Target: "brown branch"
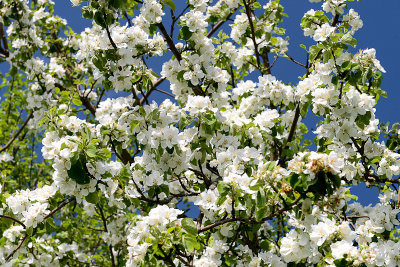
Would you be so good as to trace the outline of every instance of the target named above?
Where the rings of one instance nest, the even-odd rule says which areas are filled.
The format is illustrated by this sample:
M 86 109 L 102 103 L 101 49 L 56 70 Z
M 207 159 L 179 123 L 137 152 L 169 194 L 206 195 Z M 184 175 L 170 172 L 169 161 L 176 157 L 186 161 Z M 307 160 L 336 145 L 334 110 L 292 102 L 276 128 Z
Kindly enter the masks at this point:
M 172 10 L 170 10 L 171 14 L 171 19 L 172 21 L 170 29 L 170 35 L 172 38 L 173 34 L 176 21 L 184 14 L 184 13 L 190 6 L 191 5 L 187 5 L 179 15 L 177 16 L 174 15 L 174 11 Z
M 295 114 L 291 127 L 286 143 L 282 147 L 279 154 L 280 156 L 282 153 L 282 149 L 287 149 L 288 147 L 288 143 L 290 143 L 292 141 L 297 125 L 300 115 L 300 103 L 296 106 Z M 286 156 L 283 156 L 285 157 L 279 159 L 278 164 L 279 165 L 281 165 L 285 163 L 287 159 L 286 160 Z
M 302 198 L 303 198 L 304 194 L 301 194 L 297 199 L 286 207 L 280 209 L 266 217 L 265 217 L 259 221 L 254 220 L 250 218 L 237 217 L 233 218 L 229 218 L 221 220 L 202 228 L 198 230 L 199 233 L 202 232 L 209 230 L 226 223 L 238 221 L 249 223 L 258 223 L 267 221 L 273 218 L 282 213 L 291 209 L 297 205 Z
M 246 14 L 248 18 L 251 32 L 251 37 L 256 55 L 257 66 L 260 71 L 261 71 L 260 64 L 260 55 L 258 49 L 258 45 L 255 38 L 255 31 L 253 23 L 252 15 L 250 9 L 250 8 L 246 0 L 243 0 L 243 3 L 245 7 Z
M 204 227 L 198 230 L 199 233 L 212 229 L 220 225 L 222 225 L 226 223 L 237 221 L 246 220 L 250 220 L 250 219 L 243 218 L 237 217 L 235 218 L 230 218 L 218 221 L 214 223 Z
M 194 196 L 200 194 L 198 193 L 193 193 L 183 194 L 185 193 L 177 194 L 172 194 L 168 197 L 162 200 L 156 199 L 158 200 L 154 200 L 149 198 L 145 196 L 143 192 L 135 181 L 132 178 L 132 181 L 136 189 L 141 196 L 137 198 L 140 200 L 154 204 L 158 204 L 161 205 L 167 204 L 173 200 L 175 198 L 185 197 L 190 196 Z M 156 195 L 157 197 L 159 196 L 157 195 Z
M 173 98 L 174 98 L 176 97 L 172 94 L 168 92 L 161 90 L 157 88 L 153 89 L 155 90 L 168 95 L 169 96 Z
M 170 49 L 173 54 L 174 54 L 178 61 L 180 61 L 182 60 L 182 56 L 181 55 L 175 46 L 175 45 L 172 39 L 166 30 L 162 23 L 157 23 L 156 25 L 160 30 Z
M 96 103 L 95 107 L 97 110 L 97 106 L 98 107 L 105 92 L 105 90 L 104 88 L 101 92 L 99 97 Z
M 100 205 L 97 205 L 98 208 L 100 212 L 101 218 L 103 222 L 104 230 L 106 232 L 108 232 L 106 219 L 104 215 L 103 211 Z M 115 267 L 116 266 L 113 252 L 113 247 L 110 243 L 109 247 L 111 260 L 111 262 L 113 267 Z
M 2 49 L 4 52 L 4 56 L 7 57 L 9 56 L 9 51 L 7 39 L 4 31 L 3 25 L 4 24 L 0 23 L 0 37 L 2 40 L 2 44 L 3 42 L 4 49 Z
M 111 134 L 110 137 L 110 141 L 112 148 L 115 152 L 115 154 L 118 158 L 119 159 L 125 164 L 129 163 L 133 163 L 134 161 L 131 156 L 129 152 L 125 149 L 122 149 L 122 154 L 120 154 L 118 153 L 114 144 L 112 140 Z
M 123 14 L 126 18 L 128 22 L 129 27 L 132 27 L 132 24 L 128 15 L 126 11 L 124 11 Z
M 135 88 L 133 85 L 131 90 L 135 100 L 136 105 L 138 105 L 140 103 L 140 99 L 136 93 Z
M 272 63 L 271 62 L 271 66 L 270 64 L 268 68 L 267 67 L 268 74 L 270 74 L 270 70 L 274 65 L 279 57 L 279 55 L 276 55 Z
M 307 69 L 307 66 L 306 65 L 299 62 L 292 58 L 289 54 L 285 53 L 285 55 L 286 55 L 288 59 L 297 64 Z
M 338 14 L 336 14 L 333 19 L 331 26 L 333 27 L 337 26 L 336 25 L 339 21 L 339 19 L 340 15 Z
M 118 48 L 112 38 L 106 21 L 107 21 L 107 17 L 106 13 L 103 13 L 104 18 L 106 26 L 105 28 L 107 33 L 108 38 L 111 44 L 116 51 Z
M 50 217 L 59 210 L 69 203 L 76 200 L 76 197 L 74 196 L 72 196 L 68 198 L 63 200 L 61 203 L 48 214 L 43 218 L 43 221 Z
M 292 140 L 296 129 L 297 123 L 299 119 L 300 115 L 300 104 L 298 104 L 295 111 L 295 114 L 291 128 L 288 136 L 287 143 L 290 143 Z
M 81 93 L 79 88 L 79 84 L 78 83 L 76 90 L 81 101 L 84 106 L 90 111 L 93 116 L 95 116 L 96 110 L 96 109 L 90 101 L 88 97 L 86 97 L 82 94 Z
M 15 140 L 23 130 L 26 126 L 29 121 L 33 116 L 33 112 L 31 112 L 28 116 L 24 123 L 23 124 L 20 128 L 14 135 L 7 143 L 5 146 L 0 149 L 0 153 L 6 150 Z
M 237 8 L 233 9 L 225 19 L 219 21 L 210 31 L 210 32 L 207 33 L 206 37 L 210 38 L 228 19 L 236 12 Z
M 152 92 L 156 89 L 156 87 L 160 85 L 166 78 L 161 78 L 157 80 L 147 92 L 140 101 L 139 105 L 143 105 L 147 100 Z
M 26 239 L 27 239 L 28 235 L 29 234 L 25 234 L 24 238 L 22 239 L 18 245 L 5 259 L 6 262 L 10 260 L 8 259 L 11 259 L 15 253 L 19 250 Z
M 5 218 L 10 219 L 18 223 L 24 227 L 26 230 L 26 227 L 24 223 L 23 223 L 19 220 L 13 217 L 6 215 L 0 215 L 0 218 Z

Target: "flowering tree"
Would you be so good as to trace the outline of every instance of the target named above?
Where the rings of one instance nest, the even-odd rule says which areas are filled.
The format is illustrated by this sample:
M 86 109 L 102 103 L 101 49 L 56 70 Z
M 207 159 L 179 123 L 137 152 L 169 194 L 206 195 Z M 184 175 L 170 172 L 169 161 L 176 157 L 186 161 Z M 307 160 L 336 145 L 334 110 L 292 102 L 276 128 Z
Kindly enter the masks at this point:
M 2 266 L 280 266 L 395 266 L 400 264 L 400 245 L 398 232 L 397 185 L 400 181 L 399 125 L 379 124 L 374 107 L 378 99 L 386 93 L 379 88 L 384 70 L 376 58 L 374 48 L 353 52 L 357 42 L 354 35 L 363 24 L 357 12 L 347 7 L 346 0 L 324 0 L 321 10 L 309 10 L 300 21 L 304 33 L 316 42 L 310 47 L 303 46 L 308 61 L 301 62 L 288 54 L 288 39 L 280 25 L 286 15 L 279 0 L 188 0 L 186 4 L 165 0 L 72 0 L 73 5 L 81 7 L 83 17 L 93 21 L 93 26 L 78 35 L 67 27 L 65 20 L 53 14 L 53 0 L 2 0 L 0 4 L 0 60 L 10 70 L 1 76 L 4 88 L 0 108 L 0 172 L 0 262 Z M 289 60 L 305 69 L 296 86 L 285 84 L 272 71 L 276 60 Z M 365 207 L 352 200 L 351 187 L 360 183 L 378 187 L 381 193 L 377 205 Z M 307 113 L 319 117 L 314 141 L 308 140 Z M 163 65 L 160 74 L 153 71 L 146 62 L 151 58 Z M 148 101 L 153 94 L 166 97 L 159 103 Z M 170 93 L 159 89 L 162 83 L 170 83 Z M 193 219 L 187 211 L 200 210 Z

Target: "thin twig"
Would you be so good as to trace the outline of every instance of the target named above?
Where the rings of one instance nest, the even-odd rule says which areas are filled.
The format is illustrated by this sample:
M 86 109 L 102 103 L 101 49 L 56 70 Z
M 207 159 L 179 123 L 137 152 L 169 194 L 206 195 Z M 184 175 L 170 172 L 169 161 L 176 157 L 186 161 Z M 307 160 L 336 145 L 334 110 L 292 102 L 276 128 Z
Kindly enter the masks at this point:
M 106 219 L 104 215 L 103 211 L 100 205 L 97 205 L 98 208 L 100 212 L 101 218 L 103 222 L 104 230 L 106 232 L 108 232 Z M 113 267 L 115 267 L 116 266 L 113 252 L 113 247 L 110 243 L 109 247 L 111 260 L 111 262 Z
M 69 203 L 76 200 L 76 197 L 74 196 L 72 196 L 68 198 L 63 200 L 61 203 L 48 214 L 43 218 L 43 221 L 50 217 L 59 210 Z
M 172 97 L 173 98 L 174 98 L 176 97 L 172 94 L 165 91 L 161 90 L 157 88 L 153 89 L 155 90 L 168 95 Z
M 19 250 L 26 239 L 27 239 L 28 235 L 29 234 L 25 234 L 24 238 L 22 239 L 18 245 L 5 259 L 6 262 L 10 260 L 8 259 L 11 259 L 15 253 Z
M 129 27 L 132 27 L 132 24 L 128 15 L 126 11 L 123 12 L 123 13 L 126 18 L 128 22 Z
M 33 116 L 33 112 L 31 112 L 28 116 L 24 123 L 23 124 L 20 128 L 14 135 L 7 143 L 5 146 L 0 149 L 0 153 L 6 150 L 15 140 L 23 130 L 26 126 L 29 121 Z
M 251 36 L 250 36 L 254 46 L 254 48 L 256 55 L 257 67 L 261 72 L 260 61 L 260 55 L 258 49 L 258 45 L 256 41 L 255 30 L 254 28 L 252 15 L 250 11 L 250 8 L 246 0 L 243 0 L 243 3 L 245 7 L 246 14 L 248 18 L 251 32 Z
M 18 223 L 26 229 L 26 227 L 24 223 L 23 223 L 19 220 L 13 217 L 6 215 L 0 215 L 0 218 L 5 218 L 10 219 Z
M 89 98 L 83 96 L 83 94 L 81 94 L 79 87 L 79 83 L 76 88 L 76 90 L 81 101 L 84 106 L 90 111 L 93 116 L 95 116 L 96 110 L 96 109 L 90 101 Z
M 140 103 L 138 104 L 142 105 L 146 102 L 150 95 L 156 88 L 158 86 L 167 78 L 162 78 L 158 79 L 154 84 L 152 84 L 151 88 L 147 92 L 140 101 Z
M 107 35 L 111 44 L 116 51 L 118 48 L 113 40 L 111 36 L 111 34 L 109 30 L 107 23 L 106 25 L 105 30 L 106 28 Z M 105 22 L 106 24 L 107 18 L 107 17 L 106 13 L 103 14 Z
M 306 65 L 299 62 L 292 58 L 289 54 L 285 53 L 285 55 L 286 55 L 288 59 L 297 64 L 305 68 L 307 68 L 307 66 Z
M 227 20 L 229 20 L 230 17 L 236 12 L 237 8 L 236 8 L 234 9 L 233 9 L 225 19 L 221 20 L 208 32 L 206 36 L 209 38 L 224 24 Z

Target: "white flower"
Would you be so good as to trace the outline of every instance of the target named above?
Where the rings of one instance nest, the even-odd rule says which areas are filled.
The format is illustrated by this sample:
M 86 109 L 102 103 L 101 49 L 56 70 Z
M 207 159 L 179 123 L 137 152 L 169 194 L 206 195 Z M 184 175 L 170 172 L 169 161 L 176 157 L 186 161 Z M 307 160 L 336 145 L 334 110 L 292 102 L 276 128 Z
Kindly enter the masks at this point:
M 8 152 L 4 152 L 0 154 L 0 163 L 3 162 L 9 162 L 13 160 L 13 158 Z
M 316 30 L 313 37 L 315 41 L 324 41 L 335 31 L 335 27 L 330 26 L 330 24 L 326 23 L 324 24 Z
M 74 7 L 79 5 L 81 0 L 70 0 L 72 4 Z
M 213 108 L 209 97 L 207 95 L 206 97 L 200 96 L 195 96 L 189 95 L 188 98 L 187 102 L 186 107 L 184 110 L 188 111 L 193 115 L 197 115 L 206 111 Z
M 331 244 L 332 256 L 334 259 L 338 259 L 343 258 L 345 254 L 350 255 L 355 254 L 356 248 L 352 246 L 352 243 L 345 240 L 342 240 Z
M 312 232 L 310 233 L 310 237 L 311 241 L 317 245 L 317 246 L 321 246 L 330 235 L 335 232 L 335 227 L 333 222 L 329 221 L 330 223 L 328 224 L 324 222 L 320 222 L 316 225 L 312 225 Z

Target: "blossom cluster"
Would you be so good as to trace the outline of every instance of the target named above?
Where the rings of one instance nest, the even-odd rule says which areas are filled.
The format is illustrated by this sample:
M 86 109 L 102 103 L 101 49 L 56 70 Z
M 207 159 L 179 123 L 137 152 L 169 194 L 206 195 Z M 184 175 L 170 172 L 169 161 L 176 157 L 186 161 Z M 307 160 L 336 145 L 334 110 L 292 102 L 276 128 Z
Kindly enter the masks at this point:
M 309 2 L 323 2 L 320 9 L 306 12 L 301 21 L 302 31 L 316 43 L 307 48 L 307 62 L 303 64 L 289 56 L 289 43 L 281 24 L 286 15 L 279 0 L 271 0 L 263 4 L 247 0 L 188 0 L 185 10 L 172 0 L 114 1 L 71 1 L 74 6 L 82 6 L 82 16 L 93 21 L 93 26 L 78 34 L 69 29 L 62 34 L 67 22 L 53 14 L 53 1 L 7 0 L 0 4 L 0 31 L 6 26 L 7 50 L 0 45 L 0 59 L 9 62 L 13 94 L 1 104 L 1 115 L 21 126 L 3 130 L 14 135 L 1 149 L 0 162 L 4 167 L 0 172 L 0 221 L 0 264 L 50 266 L 93 265 L 116 266 L 285 266 L 289 265 L 366 266 L 400 266 L 398 231 L 398 189 L 400 169 L 400 126 L 382 126 L 376 115 L 375 103 L 385 92 L 379 88 L 383 69 L 374 49 L 361 49 L 354 53 L 348 46 L 356 46 L 355 33 L 364 25 L 358 13 L 348 8 L 346 0 L 313 0 Z M 276 61 L 286 59 L 305 68 L 297 84 L 287 84 L 271 71 Z M 361 183 L 380 188 L 379 203 L 367 207 L 355 202 L 351 186 Z M 319 119 L 314 132 L 309 132 L 308 113 Z M 155 101 L 149 96 L 157 92 L 175 98 Z M 150 63 L 153 59 L 164 61 L 153 69 Z M 172 25 L 168 28 L 165 17 L 170 14 Z M 307 139 L 314 133 L 314 142 Z

